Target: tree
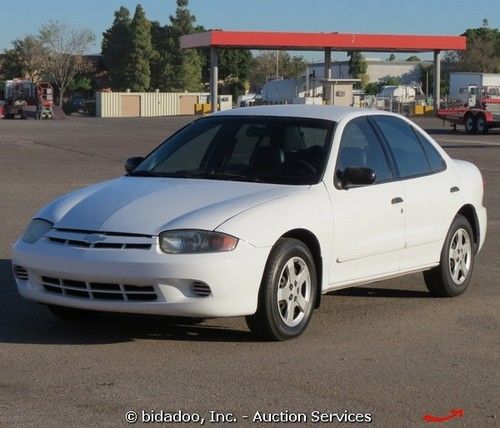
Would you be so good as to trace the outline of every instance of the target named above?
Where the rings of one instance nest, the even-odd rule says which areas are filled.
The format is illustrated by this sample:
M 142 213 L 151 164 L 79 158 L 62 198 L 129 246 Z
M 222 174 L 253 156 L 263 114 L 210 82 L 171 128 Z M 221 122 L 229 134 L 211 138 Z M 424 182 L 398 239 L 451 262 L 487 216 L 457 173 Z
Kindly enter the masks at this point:
M 56 84 L 59 91 L 59 105 L 62 106 L 64 95 L 69 85 L 77 74 L 83 72 L 88 69 L 89 65 L 87 61 L 83 58 L 83 54 L 86 53 L 94 40 L 94 35 L 90 30 L 84 29 L 77 29 L 71 28 L 57 21 L 53 21 L 41 27 L 39 34 L 39 39 L 43 48 L 41 59 L 42 61 L 42 71 L 52 83 Z
M 351 51 L 347 53 L 349 57 L 348 66 L 349 64 L 349 75 L 353 78 L 357 79 L 361 79 L 361 82 L 356 83 L 354 86 L 356 88 L 363 88 L 368 82 L 369 77 L 367 73 L 368 65 L 366 61 L 361 52 L 357 51 Z
M 175 15 L 170 16 L 170 25 L 166 27 L 166 50 L 168 54 L 165 58 L 163 63 L 165 80 L 164 85 L 168 90 L 175 91 L 198 91 L 202 89 L 202 70 L 204 62 L 203 58 L 197 50 L 191 49 L 182 50 L 180 47 L 180 37 L 184 35 L 191 34 L 199 31 L 199 27 L 195 27 L 196 17 L 189 12 L 188 5 L 188 0 L 177 0 L 177 6 Z
M 249 76 L 251 67 L 252 57 L 250 50 L 246 49 L 219 49 L 219 77 L 224 80 L 231 78 L 236 78 L 243 81 L 247 80 Z
M 401 84 L 401 80 L 399 77 L 395 76 L 384 76 L 380 81 L 380 86 L 397 86 Z
M 105 66 L 109 72 L 110 84 L 113 89 L 120 90 L 126 90 L 128 81 L 127 76 L 128 65 L 131 49 L 130 40 L 131 22 L 130 13 L 128 9 L 124 7 L 120 7 L 114 14 L 115 18 L 111 27 L 103 33 L 102 48 L 102 53 Z
M 21 39 L 14 40 L 12 43 L 13 47 L 10 49 L 4 51 L 4 57 L 2 67 L 4 76 L 8 78 L 21 77 L 36 81 L 40 79 L 40 74 L 42 66 L 42 56 L 43 46 L 39 39 L 32 35 L 28 35 Z
M 244 94 L 247 89 L 253 58 L 250 49 L 226 49 L 222 48 L 218 50 L 219 80 L 222 80 L 225 87 L 233 96 L 234 100 L 240 95 Z M 210 78 L 210 51 L 207 49 L 202 52 L 204 58 L 203 79 L 207 83 Z
M 148 90 L 150 87 L 151 79 L 150 60 L 153 54 L 151 35 L 151 23 L 146 17 L 144 10 L 139 3 L 135 10 L 134 16 L 130 25 L 130 53 L 127 58 L 127 63 L 126 67 L 127 73 L 126 79 L 127 87 L 133 91 L 139 92 Z
M 365 94 L 370 95 L 377 95 L 380 91 L 381 86 L 379 82 L 369 82 L 371 83 L 367 83 L 364 89 L 365 90 Z
M 303 56 L 291 56 L 287 51 L 266 51 L 259 54 L 253 58 L 249 75 L 250 85 L 253 90 L 260 90 L 268 80 L 278 77 L 285 78 L 298 78 L 304 73 L 307 63 Z
M 413 55 L 409 57 L 405 60 L 408 62 L 419 62 L 422 60 L 417 56 Z
M 163 26 L 157 21 L 151 21 L 151 36 L 153 51 L 150 59 L 151 81 L 151 87 L 162 91 L 166 91 L 170 89 L 167 85 L 169 77 L 172 72 L 172 68 L 169 63 L 168 40 L 168 26 Z
M 434 92 L 434 67 L 428 63 L 422 62 L 417 65 L 420 71 L 420 80 L 422 83 L 422 89 L 426 94 L 426 96 L 432 96 Z M 450 71 L 455 68 L 453 64 L 448 61 L 445 56 L 445 59 L 442 64 L 441 70 L 440 91 L 440 96 L 445 97 L 449 92 L 449 79 Z
M 394 61 L 396 58 L 395 54 L 391 53 L 387 60 L 390 61 Z
M 482 27 L 476 28 L 469 28 L 461 35 L 467 37 L 467 47 L 465 51 L 460 51 L 456 52 L 455 57 L 458 63 L 458 67 L 461 71 L 482 72 L 496 73 L 500 72 L 500 30 L 490 28 L 486 19 Z

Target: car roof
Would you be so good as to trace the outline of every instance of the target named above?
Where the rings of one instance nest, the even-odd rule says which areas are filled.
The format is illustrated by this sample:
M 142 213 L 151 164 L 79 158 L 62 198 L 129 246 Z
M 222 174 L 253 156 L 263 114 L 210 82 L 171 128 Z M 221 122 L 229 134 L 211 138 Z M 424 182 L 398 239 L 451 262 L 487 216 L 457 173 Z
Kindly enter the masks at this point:
M 363 109 L 355 107 L 326 106 L 322 105 L 295 105 L 272 105 L 258 106 L 235 108 L 231 110 L 222 111 L 212 114 L 215 116 L 271 116 L 294 117 L 308 118 L 328 120 L 337 122 L 348 115 L 362 116 L 368 114 L 373 114 L 373 110 Z M 379 113 L 385 112 L 375 111 Z

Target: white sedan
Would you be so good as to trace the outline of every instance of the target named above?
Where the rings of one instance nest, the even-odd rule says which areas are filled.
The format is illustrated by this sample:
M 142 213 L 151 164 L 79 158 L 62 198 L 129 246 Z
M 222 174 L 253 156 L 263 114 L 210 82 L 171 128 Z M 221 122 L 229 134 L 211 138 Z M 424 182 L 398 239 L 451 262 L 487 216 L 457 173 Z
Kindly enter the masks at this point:
M 483 181 L 479 171 L 472 163 L 451 159 L 429 135 L 406 118 L 385 112 L 334 107 L 294 105 L 243 108 L 214 114 L 196 121 L 177 132 L 145 158 L 130 158 L 126 164 L 126 176 L 75 191 L 58 199 L 39 211 L 13 249 L 13 270 L 20 295 L 48 305 L 52 312 L 63 318 L 78 317 L 90 311 L 103 311 L 195 317 L 245 316 L 250 329 L 266 339 L 285 340 L 303 333 L 323 293 L 423 270 L 426 285 L 433 296 L 456 296 L 464 292 L 470 282 L 476 253 L 483 247 L 488 219 L 483 204 Z

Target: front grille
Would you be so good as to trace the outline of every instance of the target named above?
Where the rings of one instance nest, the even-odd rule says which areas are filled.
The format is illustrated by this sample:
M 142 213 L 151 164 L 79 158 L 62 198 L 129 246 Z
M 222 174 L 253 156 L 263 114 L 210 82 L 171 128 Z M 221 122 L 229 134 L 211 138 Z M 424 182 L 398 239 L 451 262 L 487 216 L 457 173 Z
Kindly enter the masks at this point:
M 157 239 L 150 235 L 133 234 L 129 233 L 103 232 L 90 231 L 70 229 L 53 229 L 45 234 L 46 238 L 52 243 L 71 247 L 82 248 L 109 249 L 115 249 L 122 250 L 126 249 L 143 250 L 150 250 Z
M 192 288 L 193 294 L 194 294 L 199 297 L 206 297 L 210 295 L 211 294 L 211 290 L 209 286 L 208 285 L 204 283 L 199 281 L 196 281 L 192 283 Z
M 69 297 L 76 297 L 89 299 L 102 300 L 129 301 L 152 301 L 157 300 L 158 296 L 153 286 L 142 286 L 125 284 L 90 282 L 58 278 L 54 277 L 42 276 L 42 285 L 46 291 L 57 294 Z
M 135 249 L 148 250 L 151 248 L 151 244 L 138 244 L 116 243 L 92 243 L 84 241 L 74 240 L 65 240 L 60 238 L 48 237 L 51 242 L 74 247 L 92 248 L 111 249 Z
M 28 273 L 25 268 L 21 266 L 15 265 L 13 268 L 14 275 L 20 280 L 24 280 L 22 281 L 28 280 Z

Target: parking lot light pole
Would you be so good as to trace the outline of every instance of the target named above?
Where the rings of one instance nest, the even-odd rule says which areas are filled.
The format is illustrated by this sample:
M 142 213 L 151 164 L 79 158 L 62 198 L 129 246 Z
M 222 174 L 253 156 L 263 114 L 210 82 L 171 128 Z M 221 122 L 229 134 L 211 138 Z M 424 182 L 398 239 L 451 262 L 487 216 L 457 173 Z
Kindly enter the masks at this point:
M 434 114 L 437 114 L 437 111 L 440 107 L 440 85 L 441 73 L 440 54 L 440 50 L 434 50 L 434 81 L 433 104 Z
M 218 54 L 217 49 L 212 47 L 210 50 L 210 59 L 211 63 L 210 68 L 210 94 L 211 112 L 217 112 L 218 92 Z

